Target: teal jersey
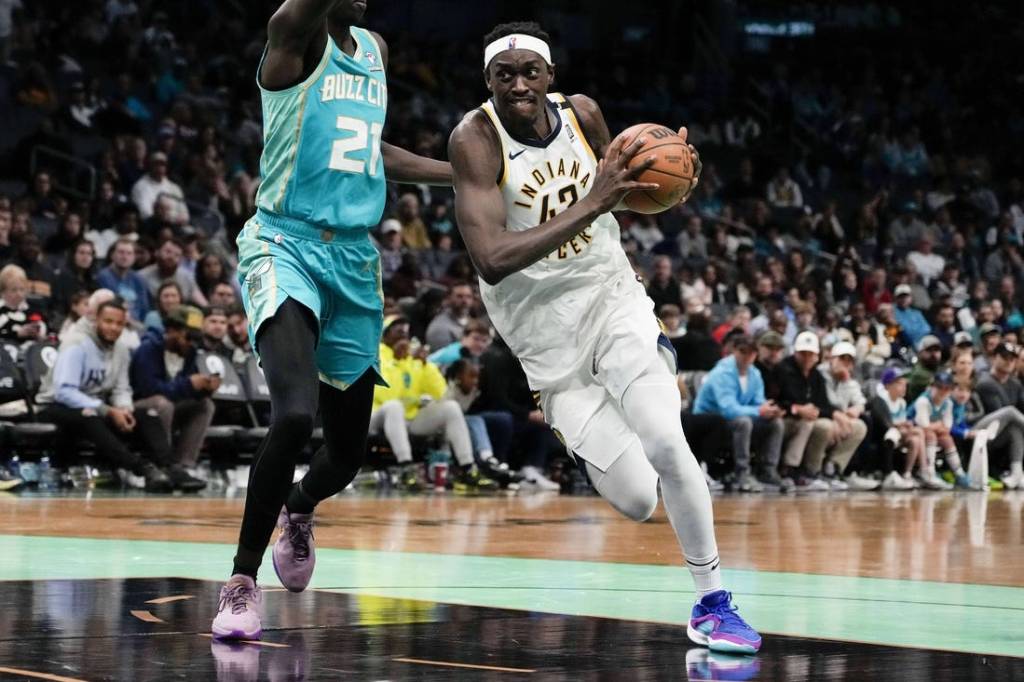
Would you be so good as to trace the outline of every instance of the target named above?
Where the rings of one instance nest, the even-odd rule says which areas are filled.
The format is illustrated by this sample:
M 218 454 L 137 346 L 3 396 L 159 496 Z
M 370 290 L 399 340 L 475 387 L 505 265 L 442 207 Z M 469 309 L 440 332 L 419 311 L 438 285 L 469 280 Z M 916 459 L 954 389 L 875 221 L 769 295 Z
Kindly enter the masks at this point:
M 379 223 L 385 205 L 386 183 L 380 150 L 382 129 L 386 118 L 387 92 L 384 66 L 378 44 L 369 30 L 352 27 L 350 31 L 357 47 L 353 56 L 344 53 L 329 36 L 321 59 L 313 73 L 303 82 L 282 91 L 268 91 L 261 87 L 264 134 L 264 148 L 260 165 L 262 180 L 256 199 L 257 207 L 269 213 L 303 221 L 333 231 L 366 230 Z

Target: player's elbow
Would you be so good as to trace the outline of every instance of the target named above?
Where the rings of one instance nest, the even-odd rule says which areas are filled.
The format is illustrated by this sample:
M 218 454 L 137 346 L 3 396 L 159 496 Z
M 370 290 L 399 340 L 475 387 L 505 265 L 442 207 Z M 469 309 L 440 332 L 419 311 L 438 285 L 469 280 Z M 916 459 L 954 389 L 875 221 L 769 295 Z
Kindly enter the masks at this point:
M 485 283 L 491 286 L 497 285 L 509 274 L 491 263 L 484 264 L 480 263 L 477 268 L 481 278 Z

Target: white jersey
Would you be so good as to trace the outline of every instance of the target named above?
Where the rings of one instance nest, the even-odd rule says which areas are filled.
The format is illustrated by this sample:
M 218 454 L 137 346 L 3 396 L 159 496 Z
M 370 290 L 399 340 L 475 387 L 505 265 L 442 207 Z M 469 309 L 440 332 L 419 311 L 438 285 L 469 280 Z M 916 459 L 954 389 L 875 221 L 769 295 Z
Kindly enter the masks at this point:
M 481 295 L 494 326 L 520 360 L 534 391 L 560 387 L 582 367 L 589 367 L 594 360 L 595 346 L 614 311 L 628 310 L 646 316 L 639 325 L 650 332 L 652 350 L 657 336 L 657 322 L 650 310 L 654 307 L 636 276 L 620 244 L 618 221 L 607 212 L 548 256 L 492 286 L 480 280 Z M 515 137 L 503 127 L 490 100 L 481 106 L 500 137 L 503 168 L 498 183 L 506 203 L 508 231 L 520 231 L 535 227 L 585 197 L 593 185 L 598 159 L 585 137 L 573 107 L 563 95 L 550 92 L 547 105 L 554 117 L 552 132 L 543 140 L 524 141 Z

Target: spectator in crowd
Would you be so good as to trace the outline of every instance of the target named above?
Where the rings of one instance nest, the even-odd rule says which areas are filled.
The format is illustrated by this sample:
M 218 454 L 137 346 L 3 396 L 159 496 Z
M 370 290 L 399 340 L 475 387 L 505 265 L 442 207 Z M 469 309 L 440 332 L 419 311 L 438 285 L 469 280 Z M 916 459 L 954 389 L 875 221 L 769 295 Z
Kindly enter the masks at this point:
M 793 208 L 798 209 L 803 207 L 804 203 L 802 192 L 800 187 L 790 175 L 788 167 L 780 167 L 768 186 L 766 196 L 773 208 Z
M 54 280 L 54 272 L 41 261 L 40 239 L 31 231 L 20 236 L 17 241 L 15 256 L 11 261 L 12 264 L 20 266 L 23 270 L 27 279 L 27 296 L 43 306 L 48 306 L 50 302 Z
M 900 284 L 895 289 L 894 295 L 896 304 L 893 312 L 896 320 L 912 345 L 916 346 L 923 337 L 931 333 L 931 328 L 921 311 L 912 306 L 913 292 L 909 284 Z
M 127 322 L 126 312 L 121 303 L 115 300 L 105 302 L 98 307 L 95 325 L 89 337 L 60 349 L 54 366 L 46 375 L 36 401 L 43 408 L 39 418 L 59 426 L 61 457 L 68 462 L 73 452 L 75 438 L 85 438 L 97 445 L 97 453 L 115 465 L 145 479 L 145 489 L 154 492 L 166 492 L 172 489 L 172 482 L 160 466 L 169 462 L 168 438 L 159 419 L 144 410 L 136 414 L 133 409 L 133 395 L 128 373 L 130 360 L 127 348 L 116 343 Z M 135 433 L 145 454 L 145 458 L 129 449 L 123 439 Z
M 939 477 L 937 470 L 937 458 L 940 448 L 946 462 L 955 476 L 959 487 L 970 488 L 970 481 L 961 464 L 960 458 L 952 434 L 954 419 L 954 403 L 951 397 L 954 386 L 954 379 L 950 372 L 944 370 L 935 374 L 930 387 L 916 399 L 913 405 L 914 422 L 924 433 L 926 446 L 925 462 L 921 469 L 919 479 L 923 488 L 935 490 L 945 490 L 952 489 L 952 485 Z
M 68 305 L 67 315 L 62 322 L 61 327 L 58 333 L 58 340 L 62 342 L 66 337 L 68 333 L 75 325 L 78 321 L 84 317 L 88 309 L 88 305 L 90 294 L 85 291 L 79 291 L 72 295 Z
M 711 371 L 722 357 L 721 345 L 710 335 L 710 320 L 702 303 L 689 306 L 688 310 L 686 334 L 672 344 L 677 350 L 678 367 L 679 371 Z
M 199 373 L 196 358 L 196 348 L 202 326 L 202 312 L 192 306 L 182 305 L 172 309 L 165 317 L 163 333 L 149 329 L 131 360 L 130 375 L 136 411 L 155 412 L 160 420 L 168 449 L 175 443 L 168 475 L 175 488 L 188 492 L 196 491 L 205 487 L 205 483 L 189 474 L 186 467 L 195 467 L 207 431 L 214 415 L 214 404 L 211 397 L 221 385 L 221 377 Z
M 167 174 L 168 157 L 165 153 L 157 151 L 150 154 L 147 165 L 147 173 L 140 178 L 135 183 L 131 190 L 131 199 L 138 209 L 140 215 L 143 220 L 149 219 L 154 213 L 155 204 L 160 197 L 165 196 L 174 200 L 174 212 L 176 219 L 182 223 L 188 222 L 189 218 L 188 208 L 184 200 L 184 194 L 180 186 L 169 178 Z
M 421 252 L 418 256 L 418 261 L 424 276 L 430 281 L 439 282 L 444 276 L 456 255 L 454 248 L 453 235 L 449 233 L 439 233 L 435 232 L 432 236 L 433 247 L 429 251 Z M 399 238 L 395 243 L 400 247 L 401 242 Z
M 101 287 L 111 290 L 124 301 L 128 311 L 130 320 L 141 322 L 150 310 L 150 298 L 149 287 L 139 273 L 132 269 L 135 262 L 135 242 L 127 238 L 121 238 L 113 245 L 109 258 L 109 265 L 97 274 L 97 282 Z
M 976 373 L 981 374 L 990 371 L 995 357 L 996 351 L 1002 339 L 1002 329 L 997 325 L 990 322 L 985 322 L 978 328 L 979 344 L 979 353 L 974 359 L 974 366 Z
M 197 285 L 195 279 L 182 265 L 182 261 L 184 250 L 182 244 L 173 238 L 164 240 L 159 246 L 155 253 L 155 262 L 138 271 L 139 275 L 147 285 L 149 293 L 151 299 L 155 299 L 160 285 L 167 280 L 172 280 L 177 283 L 186 303 L 204 306 L 208 304 L 207 298 Z
M 238 296 L 236 290 L 230 283 L 224 282 L 220 282 L 215 284 L 209 298 L 209 305 L 216 306 L 227 309 L 231 308 L 239 304 Z
M 232 355 L 232 362 L 237 365 L 243 365 L 253 354 L 248 331 L 248 321 L 245 311 L 239 304 L 228 309 L 228 336 L 226 341 L 233 350 Z
M 431 247 L 429 236 L 426 226 L 420 215 L 420 198 L 415 192 L 405 192 L 399 199 L 396 206 L 396 216 L 401 226 L 402 239 L 406 247 L 415 251 L 425 250 Z
M 781 362 L 778 370 L 779 390 L 778 404 L 785 416 L 785 443 L 782 460 L 781 475 L 793 481 L 797 489 L 813 491 L 830 490 L 834 482 L 824 480 L 821 475 L 825 449 L 833 431 L 832 415 L 834 411 L 828 399 L 824 378 L 820 372 L 814 371 L 820 356 L 820 342 L 815 332 L 803 331 L 794 340 L 794 354 Z M 840 489 L 839 482 L 835 482 L 835 489 Z
M 14 264 L 3 267 L 0 271 L 0 340 L 17 344 L 45 339 L 48 328 L 42 310 L 30 304 L 26 297 L 28 290 L 28 281 L 23 269 Z
M 876 436 L 881 454 L 884 477 L 881 486 L 882 490 L 910 490 L 916 487 L 911 474 L 915 463 L 923 461 L 925 448 L 924 435 L 909 418 L 907 404 L 905 399 L 907 384 L 904 369 L 894 366 L 886 369 L 876 390 L 876 394 L 869 403 Z M 901 471 L 897 470 L 896 458 L 899 453 L 905 453 Z
M 920 240 L 926 229 L 926 225 L 918 217 L 920 206 L 914 201 L 907 201 L 902 206 L 899 215 L 889 224 L 888 236 L 892 247 L 904 252 Z
M 653 301 L 656 309 L 667 304 L 679 305 L 681 298 L 680 284 L 672 274 L 672 260 L 667 256 L 659 256 L 654 259 L 654 274 L 647 288 L 647 294 Z
M 761 372 L 753 365 L 757 355 L 756 345 L 749 336 L 739 336 L 733 342 L 733 353 L 720 361 L 704 380 L 698 393 L 694 407 L 694 414 L 718 414 L 728 420 L 733 436 L 733 454 L 735 459 L 734 488 L 742 492 L 760 492 L 767 486 L 779 491 L 785 487 L 777 469 L 782 444 L 783 426 L 781 419 L 783 412 L 773 401 L 766 400 Z M 751 462 L 752 444 L 756 444 L 761 460 L 758 477 L 753 474 Z
M 641 253 L 649 253 L 659 244 L 664 240 L 664 236 L 653 216 L 648 215 L 638 214 L 633 221 L 628 232 L 629 236 L 638 244 Z
M 385 320 L 381 352 L 381 374 L 388 385 L 375 388 L 370 427 L 370 434 L 384 434 L 401 468 L 400 480 L 404 487 L 415 489 L 422 486 L 420 468 L 413 464 L 413 453 L 409 435 L 426 436 L 442 433 L 452 450 L 457 464 L 454 480 L 456 490 L 496 489 L 496 483 L 481 474 L 475 464 L 470 436 L 464 415 L 458 403 L 444 399 L 447 383 L 437 366 L 424 360 L 421 346 L 414 356 L 408 336 L 408 322 L 402 317 L 393 317 Z
M 138 232 L 140 223 L 138 210 L 133 204 L 124 203 L 117 206 L 114 213 L 114 225 L 101 230 L 91 230 L 86 232 L 85 238 L 94 244 L 97 254 L 107 254 L 116 241 L 122 238 L 138 241 L 139 236 Z
M 470 320 L 464 328 L 461 340 L 439 349 L 430 354 L 426 360 L 437 365 L 443 370 L 460 359 L 467 359 L 475 362 L 483 353 L 491 343 L 491 330 L 488 324 L 480 320 Z
M 998 450 L 1007 449 L 1011 468 L 1002 477 L 1003 485 L 1010 490 L 1024 486 L 1024 472 L 1021 467 L 1024 455 L 1024 387 L 1016 377 L 1020 353 L 1019 346 L 1003 342 L 997 346 L 990 372 L 982 375 L 975 389 L 984 407 L 985 416 L 974 425 L 975 431 L 987 428 L 991 423 L 999 422 L 999 430 L 990 447 Z
M 934 244 L 930 236 L 925 236 L 919 240 L 916 250 L 912 251 L 907 257 L 908 262 L 912 264 L 926 287 L 928 286 L 942 274 L 945 266 L 945 260 L 941 255 L 934 253 Z
M 1004 276 L 1008 275 L 1018 279 L 1024 278 L 1024 258 L 1021 254 L 1020 243 L 1020 238 L 1015 235 L 1002 234 L 999 238 L 999 248 L 988 255 L 984 261 L 983 272 L 984 277 L 990 282 L 997 282 Z
M 712 336 L 716 342 L 723 344 L 726 336 L 735 331 L 744 334 L 749 334 L 752 316 L 749 308 L 745 305 L 737 305 L 733 310 L 729 318 L 716 328 L 712 334 Z
M 433 320 L 428 327 L 426 333 L 426 342 L 432 349 L 441 349 L 461 339 L 463 330 L 470 318 L 470 313 L 474 303 L 474 294 L 472 286 L 467 283 L 460 283 L 452 286 L 449 291 L 447 303 L 444 309 Z
M 967 304 L 969 297 L 966 284 L 960 279 L 961 273 L 960 265 L 953 262 L 947 262 L 944 266 L 939 279 L 934 282 L 930 292 L 934 299 L 946 298 L 950 304 L 956 309 L 962 308 Z
M 955 343 L 955 338 L 958 333 L 955 310 L 952 305 L 946 303 L 938 305 L 935 312 L 933 330 L 933 335 L 939 339 L 944 354 L 948 354 L 952 349 Z
M 382 221 L 379 231 L 382 280 L 388 284 L 401 265 L 407 250 L 402 240 L 402 224 L 396 219 L 390 218 Z
M 703 223 L 700 215 L 695 215 L 688 216 L 684 228 L 677 237 L 677 242 L 679 253 L 685 263 L 693 267 L 702 267 L 708 260 L 708 242 L 703 230 Z
M 233 349 L 227 342 L 228 322 L 227 309 L 216 306 L 211 306 L 205 309 L 202 324 L 200 347 L 205 351 L 219 355 L 231 362 L 233 354 Z
M 83 225 L 82 216 L 77 213 L 70 211 L 59 217 L 57 231 L 46 239 L 43 249 L 43 260 L 50 269 L 57 269 L 66 258 L 68 250 L 83 237 Z
M 210 304 L 214 304 L 212 297 L 217 286 L 221 284 L 226 284 L 230 286 L 229 275 L 225 263 L 221 257 L 215 253 L 210 252 L 201 256 L 196 266 L 193 278 L 198 288 L 199 292 Z M 225 305 L 223 302 L 217 305 Z
M 96 278 L 95 255 L 95 249 L 92 243 L 84 239 L 80 239 L 68 250 L 66 262 L 56 273 L 53 299 L 52 304 L 54 310 L 60 314 L 67 314 L 72 297 L 77 293 L 84 291 L 88 294 L 99 288 L 99 284 Z
M 832 418 L 833 431 L 827 444 L 827 459 L 823 466 L 823 472 L 831 481 L 840 476 L 849 488 L 856 490 L 872 490 L 878 487 L 878 482 L 851 472 L 844 476 L 855 452 L 867 435 L 867 424 L 861 419 L 866 409 L 866 398 L 860 385 L 853 377 L 857 353 L 856 349 L 850 342 L 840 341 L 833 346 L 828 366 L 819 368 L 825 380 L 826 395 L 833 409 Z
M 173 280 L 167 280 L 161 284 L 157 291 L 155 308 L 148 312 L 143 322 L 145 330 L 152 330 L 162 334 L 164 331 L 163 320 L 171 311 L 184 303 L 180 286 Z
M 942 343 L 935 335 L 927 335 L 921 339 L 917 347 L 917 360 L 907 377 L 908 381 L 907 399 L 912 403 L 932 382 L 942 363 Z

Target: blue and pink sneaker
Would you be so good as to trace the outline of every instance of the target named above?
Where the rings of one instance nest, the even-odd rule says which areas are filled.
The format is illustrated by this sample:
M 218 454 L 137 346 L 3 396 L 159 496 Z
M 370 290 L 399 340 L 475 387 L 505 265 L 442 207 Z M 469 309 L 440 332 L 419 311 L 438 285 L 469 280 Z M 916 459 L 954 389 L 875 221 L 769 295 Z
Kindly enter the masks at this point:
M 719 590 L 706 595 L 693 606 L 687 630 L 689 638 L 695 643 L 707 646 L 713 651 L 736 654 L 755 654 L 761 647 L 761 636 L 739 616 L 736 608 L 731 603 L 732 594 L 724 590 Z

